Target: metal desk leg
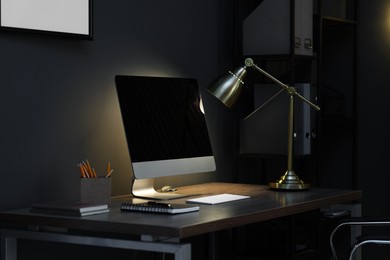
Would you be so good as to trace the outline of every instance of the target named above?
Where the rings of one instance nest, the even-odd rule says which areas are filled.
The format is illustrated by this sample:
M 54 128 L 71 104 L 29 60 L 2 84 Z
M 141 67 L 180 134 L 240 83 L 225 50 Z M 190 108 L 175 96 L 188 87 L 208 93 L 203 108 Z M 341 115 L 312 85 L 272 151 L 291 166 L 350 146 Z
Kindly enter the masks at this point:
M 17 258 L 17 239 L 13 237 L 7 237 L 2 231 L 1 233 L 1 255 L 0 259 L 9 260 L 16 260 Z
M 56 242 L 72 244 L 85 245 L 133 250 L 167 253 L 173 254 L 175 260 L 191 260 L 191 244 L 185 244 L 175 243 L 139 241 L 120 239 L 98 237 L 82 236 L 76 235 L 41 232 L 20 230 L 1 229 L 1 260 L 17 260 L 17 239 L 25 239 L 41 241 Z

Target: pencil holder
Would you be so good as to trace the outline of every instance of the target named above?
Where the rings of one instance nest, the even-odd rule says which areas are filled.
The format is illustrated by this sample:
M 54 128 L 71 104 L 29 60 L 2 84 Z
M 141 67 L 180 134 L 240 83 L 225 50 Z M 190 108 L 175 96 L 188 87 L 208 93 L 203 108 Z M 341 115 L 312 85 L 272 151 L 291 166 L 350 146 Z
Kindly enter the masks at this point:
M 81 178 L 80 192 L 81 198 L 81 202 L 90 203 L 99 203 L 110 204 L 111 200 L 111 178 L 105 178 L 101 177 L 103 178 Z

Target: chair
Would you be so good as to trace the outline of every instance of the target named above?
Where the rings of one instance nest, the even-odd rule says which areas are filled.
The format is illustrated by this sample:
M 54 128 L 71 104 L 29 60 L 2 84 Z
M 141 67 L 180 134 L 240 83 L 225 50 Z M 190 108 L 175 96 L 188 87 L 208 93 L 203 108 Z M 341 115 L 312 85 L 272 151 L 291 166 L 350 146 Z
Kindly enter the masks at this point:
M 335 247 L 333 243 L 333 239 L 336 232 L 341 228 L 345 226 L 355 227 L 358 226 L 390 226 L 390 219 L 376 218 L 352 217 L 354 218 L 343 219 L 333 230 L 330 236 L 330 244 L 333 260 L 337 260 L 337 256 Z M 355 253 L 360 247 L 366 244 L 390 245 L 390 236 L 378 235 L 374 236 L 362 236 L 356 237 L 356 242 L 352 246 L 351 250 L 349 254 L 349 260 L 352 260 Z

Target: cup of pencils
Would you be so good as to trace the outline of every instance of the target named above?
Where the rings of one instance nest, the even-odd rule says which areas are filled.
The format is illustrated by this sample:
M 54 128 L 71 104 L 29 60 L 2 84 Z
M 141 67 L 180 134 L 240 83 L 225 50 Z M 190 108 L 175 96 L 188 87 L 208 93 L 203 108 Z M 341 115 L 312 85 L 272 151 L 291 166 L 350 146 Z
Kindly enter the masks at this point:
M 110 162 L 108 163 L 106 171 L 103 175 L 99 175 L 91 165 L 87 159 L 78 163 L 77 165 L 81 174 L 80 183 L 80 194 L 81 202 L 88 203 L 106 204 L 110 204 L 111 200 L 111 176 L 113 172 Z

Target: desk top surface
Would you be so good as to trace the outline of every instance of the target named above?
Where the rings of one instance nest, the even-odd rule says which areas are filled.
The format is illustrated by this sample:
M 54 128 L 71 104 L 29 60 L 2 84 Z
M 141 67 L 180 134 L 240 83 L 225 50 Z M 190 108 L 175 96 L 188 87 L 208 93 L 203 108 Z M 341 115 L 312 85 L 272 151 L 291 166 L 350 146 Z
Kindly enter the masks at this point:
M 121 202 L 128 202 L 132 200 L 131 196 L 113 197 L 110 213 L 90 216 L 80 217 L 31 213 L 29 209 L 23 209 L 0 212 L 0 225 L 4 227 L 10 226 L 19 228 L 34 227 L 49 227 L 64 228 L 69 230 L 110 233 L 120 235 L 151 235 L 184 238 L 253 223 L 268 220 L 321 208 L 335 204 L 355 201 L 361 199 L 361 192 L 357 190 L 348 190 L 315 188 L 305 191 L 278 191 L 270 190 L 267 186 L 244 184 L 216 183 L 205 183 L 178 188 L 178 192 L 182 194 L 188 194 L 209 195 L 227 193 L 252 196 L 248 199 L 214 205 L 200 205 L 200 210 L 196 212 L 174 215 L 137 212 L 121 212 L 119 207 Z M 169 201 L 171 203 L 184 203 L 188 197 Z

